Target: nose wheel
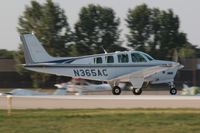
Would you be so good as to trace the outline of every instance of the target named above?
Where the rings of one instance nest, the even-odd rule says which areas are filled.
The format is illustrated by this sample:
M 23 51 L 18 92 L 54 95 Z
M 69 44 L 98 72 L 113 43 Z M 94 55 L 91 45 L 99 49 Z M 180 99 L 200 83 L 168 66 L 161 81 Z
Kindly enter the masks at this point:
M 117 86 L 114 86 L 112 90 L 113 95 L 120 95 L 121 93 L 121 88 Z
M 172 95 L 176 95 L 177 93 L 177 89 L 175 88 L 171 88 L 170 91 L 171 96 Z
M 172 81 L 170 84 L 169 82 L 170 92 L 171 95 L 176 95 L 177 93 L 177 89 L 175 87 L 174 83 Z

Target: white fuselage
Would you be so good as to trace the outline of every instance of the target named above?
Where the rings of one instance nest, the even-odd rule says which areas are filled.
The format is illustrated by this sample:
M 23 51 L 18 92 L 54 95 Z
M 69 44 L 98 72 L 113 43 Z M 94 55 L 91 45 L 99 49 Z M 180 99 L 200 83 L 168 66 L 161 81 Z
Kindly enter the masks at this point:
M 158 66 L 160 66 L 155 69 L 158 69 L 164 67 L 170 67 L 166 70 L 161 72 L 156 73 L 145 78 L 145 82 L 146 81 L 153 83 L 156 83 L 169 82 L 173 81 L 176 74 L 176 71 L 180 68 L 178 67 L 173 67 L 171 66 L 179 64 L 175 62 L 156 60 L 152 59 L 150 56 L 142 52 L 134 51 L 128 51 L 124 52 L 119 52 L 107 54 L 102 54 L 90 56 L 85 56 L 74 58 L 63 58 L 61 63 L 56 63 L 52 62 L 48 63 L 41 63 L 34 65 L 28 66 L 30 65 L 24 65 L 27 69 L 39 72 L 54 74 L 59 75 L 72 77 L 85 79 L 89 79 L 103 81 L 108 81 L 118 77 L 122 75 L 126 75 L 134 72 L 141 71 L 142 71 L 147 68 Z M 137 61 L 133 59 L 133 53 L 138 54 L 139 54 L 142 59 Z M 124 61 L 120 61 L 119 56 L 122 55 L 126 55 L 123 57 L 125 57 Z M 108 56 L 114 58 L 110 62 L 107 60 Z M 127 79 L 122 79 L 125 80 L 121 82 L 127 82 L 129 81 L 128 77 Z M 101 61 L 97 62 L 98 59 L 101 59 Z

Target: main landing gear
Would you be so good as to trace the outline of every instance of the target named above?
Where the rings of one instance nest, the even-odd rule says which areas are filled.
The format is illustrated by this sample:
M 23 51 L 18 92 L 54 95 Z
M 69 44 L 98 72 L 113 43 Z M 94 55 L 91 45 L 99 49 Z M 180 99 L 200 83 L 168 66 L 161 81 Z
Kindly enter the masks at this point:
M 132 90 L 134 95 L 141 95 L 142 91 L 142 88 L 138 89 L 139 88 L 133 88 L 133 90 Z
M 121 88 L 118 86 L 114 86 L 112 90 L 113 95 L 120 95 L 121 93 Z M 132 91 L 134 95 L 141 95 L 142 92 L 142 88 L 138 89 L 134 88 L 133 89 Z
M 171 95 L 176 95 L 177 93 L 177 89 L 175 87 L 174 83 L 172 81 L 170 84 L 169 82 L 170 92 Z
M 114 86 L 112 90 L 113 95 L 120 95 L 121 93 L 121 88 L 117 86 Z

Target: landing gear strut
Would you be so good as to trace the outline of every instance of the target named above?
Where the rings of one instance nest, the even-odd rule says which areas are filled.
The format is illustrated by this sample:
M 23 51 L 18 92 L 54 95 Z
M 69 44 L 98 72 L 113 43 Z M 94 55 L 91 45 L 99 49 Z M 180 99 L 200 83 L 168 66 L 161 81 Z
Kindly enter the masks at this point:
M 121 93 L 121 88 L 117 86 L 114 86 L 112 90 L 113 95 L 120 95 Z
M 177 93 L 177 89 L 175 87 L 174 83 L 172 81 L 170 84 L 169 82 L 170 92 L 171 95 L 176 95 Z
M 142 91 L 142 88 L 138 89 L 139 88 L 133 88 L 133 90 L 132 90 L 134 95 L 141 95 Z

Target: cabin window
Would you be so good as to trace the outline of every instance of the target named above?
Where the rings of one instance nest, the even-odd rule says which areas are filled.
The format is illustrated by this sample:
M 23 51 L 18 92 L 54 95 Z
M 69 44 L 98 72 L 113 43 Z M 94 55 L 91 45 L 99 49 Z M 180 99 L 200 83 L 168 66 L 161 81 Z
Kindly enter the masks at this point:
M 121 63 L 128 63 L 129 61 L 128 54 L 119 54 L 118 57 L 118 62 Z
M 114 57 L 112 56 L 106 56 L 106 62 L 109 63 L 114 63 Z
M 133 53 L 131 54 L 132 62 L 147 62 L 143 56 L 137 53 Z
M 101 57 L 96 57 L 98 58 L 94 58 L 94 63 L 97 64 L 101 64 L 103 61 Z

